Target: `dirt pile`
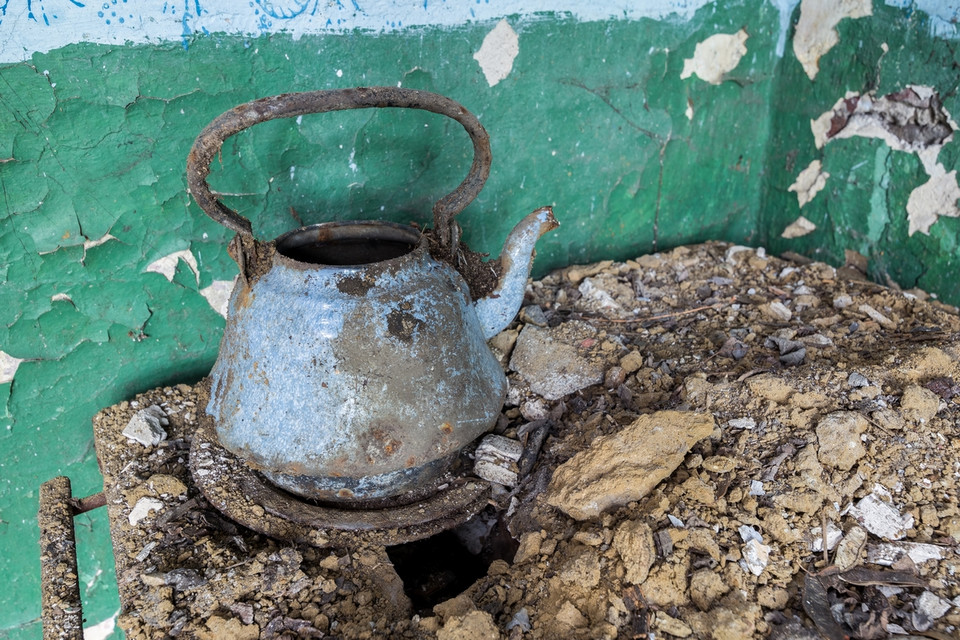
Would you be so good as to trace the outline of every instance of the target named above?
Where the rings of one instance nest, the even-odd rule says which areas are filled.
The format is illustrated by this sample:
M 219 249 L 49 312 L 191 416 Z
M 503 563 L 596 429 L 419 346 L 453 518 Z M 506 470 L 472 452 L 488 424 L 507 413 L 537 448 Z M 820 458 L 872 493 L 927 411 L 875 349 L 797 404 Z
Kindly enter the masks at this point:
M 321 550 L 277 542 L 238 527 L 209 506 L 192 485 L 185 460 L 199 407 L 193 387 L 162 388 L 103 411 L 96 420 L 98 453 L 104 468 L 124 612 L 120 621 L 129 637 L 270 638 L 286 637 L 401 638 L 664 638 L 881 638 L 893 633 L 951 634 L 960 623 L 960 507 L 960 316 L 921 293 L 892 290 L 863 280 L 856 269 L 781 260 L 752 249 L 712 243 L 616 263 L 572 267 L 532 283 L 518 323 L 492 341 L 513 385 L 496 432 L 523 445 L 516 487 L 494 486 L 489 507 L 462 535 L 490 564 L 462 594 L 444 592 L 460 561 L 428 569 L 415 581 L 397 574 L 392 554 L 381 546 Z M 166 440 L 143 445 L 120 434 L 136 412 L 156 404 L 166 414 Z

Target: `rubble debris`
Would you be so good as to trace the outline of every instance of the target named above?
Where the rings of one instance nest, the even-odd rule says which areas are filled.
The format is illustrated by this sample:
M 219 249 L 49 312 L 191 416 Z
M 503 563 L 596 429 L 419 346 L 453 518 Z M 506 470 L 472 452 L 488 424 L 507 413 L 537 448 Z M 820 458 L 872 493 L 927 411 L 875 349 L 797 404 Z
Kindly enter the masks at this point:
M 159 405 L 152 405 L 135 413 L 121 433 L 125 436 L 145 446 L 154 446 L 166 439 L 167 434 L 163 427 L 169 424 L 167 415 Z
M 608 509 L 620 506 L 643 497 L 678 466 L 691 446 L 712 433 L 715 425 L 712 416 L 701 413 L 670 411 L 662 411 L 649 415 L 643 416 L 617 433 L 599 438 L 586 449 L 558 467 L 547 490 L 546 501 L 577 520 L 595 518 Z

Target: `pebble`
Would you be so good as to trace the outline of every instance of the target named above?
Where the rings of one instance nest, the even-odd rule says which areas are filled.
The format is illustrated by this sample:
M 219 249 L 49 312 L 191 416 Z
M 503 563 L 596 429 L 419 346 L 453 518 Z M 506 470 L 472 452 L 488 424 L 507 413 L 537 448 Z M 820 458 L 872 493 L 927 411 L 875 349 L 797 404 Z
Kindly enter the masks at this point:
M 686 638 L 693 634 L 693 630 L 689 626 L 682 621 L 667 614 L 659 610 L 655 615 L 653 622 L 654 627 L 663 633 L 682 638 Z
M 859 388 L 868 386 L 870 383 L 868 379 L 860 373 L 856 372 L 853 372 L 848 375 L 847 382 L 848 386 L 852 388 Z
M 867 452 L 860 437 L 869 427 L 867 420 L 857 412 L 845 411 L 838 411 L 829 414 L 820 420 L 816 428 L 816 433 L 819 446 L 818 457 L 820 463 L 827 467 L 845 471 L 849 471 Z
M 868 316 L 886 329 L 892 330 L 897 328 L 897 323 L 867 304 L 863 304 L 859 306 L 858 310 Z
M 164 507 L 164 503 L 156 498 L 142 497 L 136 503 L 129 513 L 128 518 L 130 525 L 135 525 L 147 517 L 150 511 L 158 511 Z
M 755 539 L 751 539 L 744 544 L 742 551 L 743 562 L 746 569 L 756 576 L 760 576 L 769 563 L 769 558 L 771 547 L 763 544 L 759 541 Z
M 627 582 L 638 585 L 645 581 L 656 558 L 656 550 L 651 528 L 639 519 L 625 522 L 618 526 L 614 534 L 612 545 L 622 559 L 626 572 L 625 578 Z
M 915 608 L 912 618 L 913 625 L 920 632 L 926 631 L 932 627 L 934 621 L 947 613 L 951 607 L 951 603 L 937 596 L 929 591 L 924 591 L 916 601 Z
M 939 410 L 940 402 L 940 397 L 932 391 L 919 385 L 909 385 L 904 390 L 901 400 L 901 412 L 906 419 L 916 423 L 925 423 L 934 418 Z
M 163 409 L 158 405 L 152 405 L 137 412 L 131 419 L 122 432 L 124 436 L 145 446 L 154 446 L 166 439 L 167 434 L 163 427 L 170 424 Z
M 544 329 L 531 325 L 526 325 L 519 335 L 510 360 L 510 368 L 515 371 L 529 384 L 532 391 L 548 400 L 556 400 L 589 386 L 602 383 L 605 369 L 601 360 L 581 355 L 575 346 L 560 341 L 553 329 Z
M 863 527 L 876 536 L 890 540 L 899 540 L 905 537 L 908 530 L 914 526 L 914 517 L 909 513 L 902 515 L 893 505 L 881 499 L 890 495 L 884 490 L 875 489 L 873 493 L 867 495 L 854 505 L 850 506 L 847 513 L 856 519 Z
M 617 433 L 595 439 L 588 447 L 557 468 L 546 492 L 547 503 L 578 520 L 595 518 L 608 509 L 618 507 L 643 497 L 680 465 L 684 456 L 695 443 L 712 434 L 715 426 L 712 415 L 706 413 L 671 411 L 661 411 L 641 417 Z

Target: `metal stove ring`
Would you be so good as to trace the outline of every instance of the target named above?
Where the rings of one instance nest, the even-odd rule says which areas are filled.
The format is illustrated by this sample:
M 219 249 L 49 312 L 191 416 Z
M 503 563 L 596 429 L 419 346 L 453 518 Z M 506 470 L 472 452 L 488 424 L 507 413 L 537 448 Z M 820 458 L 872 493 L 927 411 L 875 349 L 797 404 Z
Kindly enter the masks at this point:
M 478 478 L 452 477 L 433 495 L 408 504 L 373 509 L 339 508 L 316 505 L 273 486 L 262 476 L 220 445 L 216 438 L 212 417 L 200 415 L 191 448 L 189 465 L 195 484 L 211 504 L 234 522 L 273 538 L 320 547 L 353 546 L 363 543 L 395 545 L 429 537 L 467 521 L 487 504 L 491 485 Z

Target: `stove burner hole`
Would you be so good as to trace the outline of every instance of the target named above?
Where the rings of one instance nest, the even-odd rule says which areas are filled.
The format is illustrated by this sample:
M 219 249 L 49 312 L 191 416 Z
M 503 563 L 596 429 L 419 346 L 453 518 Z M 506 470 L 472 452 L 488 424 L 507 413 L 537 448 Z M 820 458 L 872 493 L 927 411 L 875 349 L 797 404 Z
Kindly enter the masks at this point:
M 500 517 L 502 513 L 489 507 L 472 519 L 452 530 L 446 530 L 429 538 L 386 548 L 387 553 L 403 583 L 405 592 L 411 601 L 414 613 L 425 617 L 432 615 L 433 606 L 461 594 L 486 573 L 491 563 L 499 559 L 511 562 L 518 547 L 517 541 L 513 539 Z

